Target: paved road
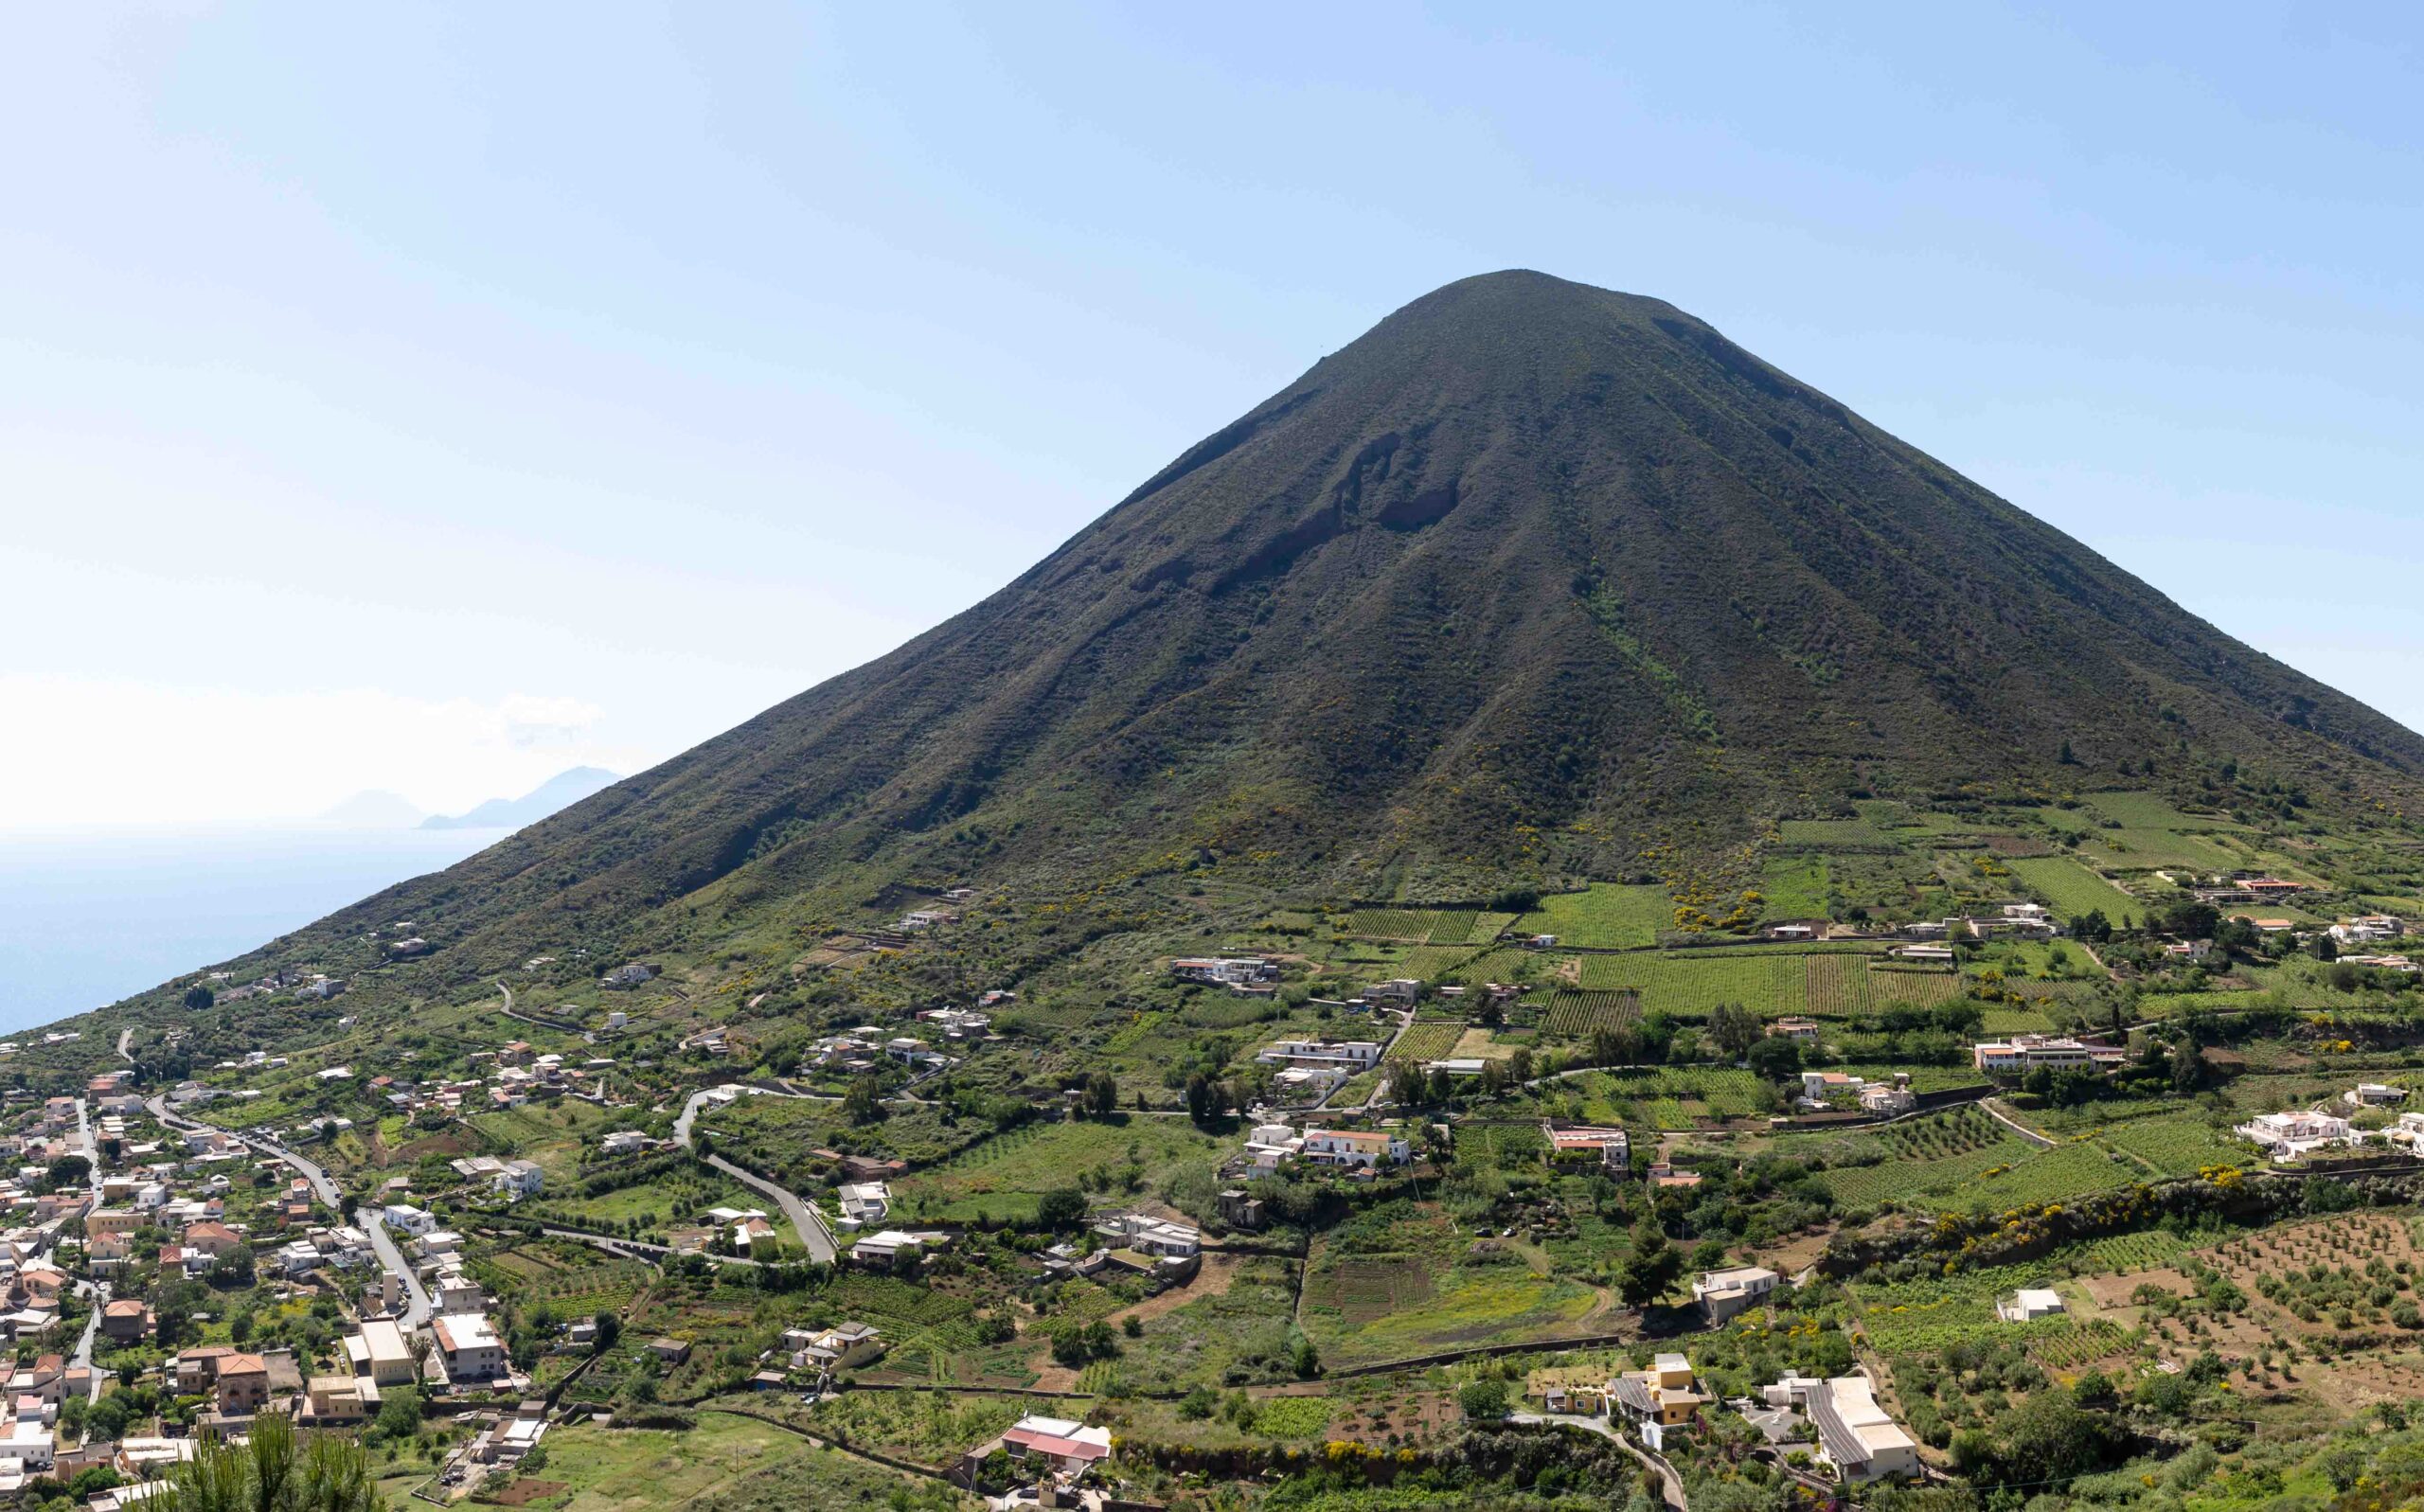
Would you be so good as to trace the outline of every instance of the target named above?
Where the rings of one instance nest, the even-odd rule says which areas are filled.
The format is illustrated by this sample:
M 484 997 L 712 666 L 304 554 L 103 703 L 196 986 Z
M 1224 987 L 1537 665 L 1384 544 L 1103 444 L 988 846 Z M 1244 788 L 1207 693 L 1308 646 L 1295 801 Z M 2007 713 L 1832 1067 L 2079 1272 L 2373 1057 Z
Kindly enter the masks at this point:
M 659 1266 L 681 1257 L 680 1253 L 668 1246 L 544 1225 L 540 1232 L 546 1236 L 590 1245 L 612 1254 Z M 723 1255 L 701 1252 L 701 1256 L 711 1264 L 754 1267 L 759 1263 L 743 1256 Z
M 379 1211 L 365 1206 L 353 1209 L 353 1221 L 365 1230 L 383 1269 L 400 1279 L 407 1298 L 407 1309 L 400 1325 L 408 1332 L 422 1325 L 431 1315 L 431 1302 L 425 1290 L 385 1229 Z M 346 1212 L 343 1193 L 322 1166 L 299 1154 L 265 1140 L 250 1137 L 247 1142 L 295 1169 L 304 1177 L 318 1200 L 339 1215 Z M 213 1128 L 167 1112 L 165 1097 L 154 1097 L 146 1104 L 155 1118 L 168 1128 L 202 1131 Z
M 108 1283 L 96 1280 L 85 1286 L 91 1296 L 92 1309 L 69 1363 L 89 1368 L 102 1309 L 113 1294 Z M 86 1099 L 79 1098 L 76 1102 L 79 1141 L 88 1164 L 88 1178 L 91 1187 L 93 1207 L 98 1210 L 102 1204 L 103 1176 L 97 1145 L 91 1132 Z M 90 1386 L 92 1399 L 98 1399 L 101 1381 L 95 1376 Z
M 96 1281 L 88 1285 L 92 1302 L 92 1309 L 75 1349 L 68 1360 L 72 1367 L 91 1368 L 93 1352 L 102 1310 L 112 1295 L 108 1283 Z M 89 1382 L 89 1399 L 98 1401 L 101 1394 L 102 1379 L 98 1374 L 93 1374 Z
M 119 1058 L 126 1060 L 131 1064 L 133 1060 L 130 1051 L 131 1041 L 134 1031 L 132 1026 L 121 1030 L 116 1046 L 116 1053 Z
M 793 1222 L 811 1258 L 829 1265 L 837 1259 L 838 1248 L 819 1213 L 793 1193 L 716 1154 L 703 1157 L 706 1164 L 775 1201 Z M 709 1099 L 710 1092 L 704 1090 L 691 1095 L 675 1121 L 674 1130 L 676 1141 L 686 1147 L 692 1147 L 692 1127 L 698 1113 Z M 783 1095 L 759 1089 L 749 1089 L 757 1095 Z
M 432 1312 L 432 1303 L 413 1268 L 408 1264 L 385 1228 L 381 1213 L 367 1207 L 355 1209 L 355 1220 L 370 1238 L 383 1269 L 401 1278 L 407 1299 L 406 1310 L 400 1322 L 400 1325 L 407 1334 L 426 1324 Z

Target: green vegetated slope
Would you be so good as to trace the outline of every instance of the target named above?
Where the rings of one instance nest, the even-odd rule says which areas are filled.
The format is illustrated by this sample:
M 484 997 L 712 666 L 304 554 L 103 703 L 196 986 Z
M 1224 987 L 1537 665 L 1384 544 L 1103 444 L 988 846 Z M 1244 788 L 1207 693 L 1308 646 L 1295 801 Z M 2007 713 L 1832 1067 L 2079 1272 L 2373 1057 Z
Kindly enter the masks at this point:
M 324 956 L 399 917 L 420 920 L 436 954 L 397 971 L 400 992 L 459 990 L 536 951 L 650 949 L 860 904 L 905 878 L 972 877 L 1076 893 L 1144 870 L 1213 865 L 1318 896 L 1487 898 L 1508 881 L 1636 875 L 1652 846 L 1711 851 L 1763 834 L 1814 792 L 2092 784 L 2152 751 L 2258 762 L 2343 810 L 2417 811 L 2424 738 L 2222 634 L 2091 552 L 1663 302 L 1514 271 L 1459 281 L 1412 303 L 1181 456 L 1005 589 L 881 659 L 831 679 L 444 872 L 400 885 L 281 941 L 275 959 Z M 1866 823 L 1793 830 L 1814 852 L 1852 861 L 1888 831 Z M 1796 910 L 1817 904 L 1830 867 L 1778 873 Z M 1636 937 L 1648 907 L 1598 919 L 1617 937 Z M 2221 842 L 2196 834 L 2176 848 L 2202 859 Z

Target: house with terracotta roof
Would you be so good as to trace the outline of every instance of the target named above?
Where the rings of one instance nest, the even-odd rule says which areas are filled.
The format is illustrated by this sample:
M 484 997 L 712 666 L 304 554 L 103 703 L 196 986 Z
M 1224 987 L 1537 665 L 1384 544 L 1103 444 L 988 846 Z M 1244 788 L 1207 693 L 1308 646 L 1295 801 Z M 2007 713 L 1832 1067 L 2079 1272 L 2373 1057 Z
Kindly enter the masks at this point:
M 1020 1419 L 998 1437 L 969 1450 L 962 1459 L 957 1479 L 972 1486 L 983 1462 L 998 1449 L 1029 1472 L 1049 1480 L 1071 1483 L 1112 1456 L 1110 1430 L 1069 1420 L 1033 1414 Z
M 116 1299 L 104 1305 L 99 1327 L 102 1334 L 114 1342 L 130 1343 L 141 1340 L 152 1332 L 153 1320 L 151 1309 L 141 1299 Z
M 269 1374 L 266 1361 L 258 1354 L 232 1353 L 219 1361 L 214 1382 L 214 1395 L 217 1411 L 223 1416 L 250 1416 L 267 1405 L 269 1394 Z

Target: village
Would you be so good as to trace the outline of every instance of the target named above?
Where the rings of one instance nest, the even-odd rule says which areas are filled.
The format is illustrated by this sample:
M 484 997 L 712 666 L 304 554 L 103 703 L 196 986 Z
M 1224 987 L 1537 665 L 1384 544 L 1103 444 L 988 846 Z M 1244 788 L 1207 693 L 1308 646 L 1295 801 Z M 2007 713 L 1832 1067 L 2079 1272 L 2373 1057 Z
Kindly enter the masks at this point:
M 1418 1459 L 1448 1430 L 1584 1434 L 1682 1501 L 1696 1477 L 1760 1473 L 1821 1500 L 1975 1473 L 1967 1416 L 1891 1320 L 1916 1294 L 1894 1255 L 1965 1214 L 2076 1211 L 2168 1183 L 2221 1213 L 2250 1178 L 2399 1179 L 2424 1142 L 2424 1072 L 2350 1048 L 2250 1068 L 2226 1036 L 2162 1007 L 2161 988 L 2236 974 L 2394 992 L 2411 926 L 2379 910 L 2316 918 L 2312 886 L 2266 876 L 2190 877 L 2131 926 L 1990 890 L 1904 922 L 1773 916 L 1716 940 L 1646 922 L 1638 883 L 1522 910 L 1346 909 L 1207 953 L 1158 955 L 1116 1009 L 1065 1008 L 1051 979 L 994 979 L 947 995 L 889 986 L 964 947 L 992 900 L 969 888 L 825 937 L 793 977 L 819 992 L 775 1021 L 763 987 L 704 1005 L 678 964 L 541 953 L 488 995 L 399 1026 L 349 1010 L 362 971 L 276 971 L 237 1004 L 317 1014 L 317 1039 L 231 1040 L 207 1011 L 117 1050 L 128 1065 L 17 1107 L 8 1315 L 22 1379 L 0 1471 L 17 1490 L 73 1485 L 97 1512 L 133 1504 L 208 1434 L 241 1438 L 262 1413 L 406 1446 L 395 1487 L 440 1503 L 547 1480 L 556 1450 L 680 1414 L 773 1417 L 822 1442 L 858 1444 L 1002 1507 L 1176 1505 L 1209 1465 L 1273 1466 L 1308 1441 Z M 1918 1305 L 2042 1375 L 2181 1369 L 2167 1315 L 2027 1256 L 1940 1284 Z M 961 1430 L 916 1429 L 886 1403 L 938 1390 L 966 1404 Z M 393 926 L 373 972 L 431 956 L 427 923 Z

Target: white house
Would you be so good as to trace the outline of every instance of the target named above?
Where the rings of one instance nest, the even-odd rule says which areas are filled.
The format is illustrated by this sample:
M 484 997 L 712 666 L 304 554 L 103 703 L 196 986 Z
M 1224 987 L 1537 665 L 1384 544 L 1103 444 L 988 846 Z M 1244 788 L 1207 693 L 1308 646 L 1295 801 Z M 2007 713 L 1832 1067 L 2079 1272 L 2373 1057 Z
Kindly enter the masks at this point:
M 2276 1155 L 2295 1157 L 2318 1148 L 2362 1143 L 2362 1135 L 2344 1118 L 2304 1111 L 2260 1114 L 2237 1128 L 2235 1132 Z
M 1290 1125 L 1274 1123 L 1255 1126 L 1244 1143 L 1244 1155 L 1251 1166 L 1260 1170 L 1274 1170 L 1281 1161 L 1300 1155 L 1305 1139 Z
M 888 1186 L 882 1181 L 855 1183 L 844 1183 L 837 1190 L 842 1226 L 854 1229 L 881 1220 L 888 1216 L 890 1201 Z
M 885 1349 L 880 1330 L 868 1324 L 851 1322 L 822 1329 L 790 1329 L 782 1337 L 792 1368 L 822 1374 L 855 1368 L 880 1357 Z
M 1002 1446 L 1013 1460 L 1040 1465 L 1048 1474 L 1075 1477 L 1111 1457 L 1112 1450 L 1110 1430 L 1044 1416 L 1029 1416 L 1021 1419 L 1002 1434 Z
M 1702 1272 L 1693 1283 L 1694 1297 L 1713 1324 L 1720 1324 L 1734 1317 L 1774 1290 L 1780 1279 L 1776 1272 L 1761 1267 L 1738 1267 Z
M 921 1236 L 896 1230 L 884 1230 L 858 1240 L 851 1249 L 851 1258 L 856 1263 L 873 1268 L 894 1270 L 914 1268 L 921 1262 L 923 1239 Z
M 1301 1068 L 1339 1069 L 1351 1075 L 1375 1068 L 1380 1062 L 1384 1047 L 1373 1041 L 1279 1041 L 1270 1044 L 1257 1054 L 1257 1061 L 1267 1064 L 1285 1064 Z
M 1819 1455 L 1846 1484 L 1866 1484 L 1881 1480 L 1912 1478 L 1921 1473 L 1916 1442 L 1875 1402 L 1868 1379 L 1854 1376 L 1832 1379 L 1807 1391 L 1806 1407 L 1817 1432 Z
M 1822 1105 L 1837 1097 L 1857 1097 L 1866 1084 L 1863 1078 L 1840 1072 L 1805 1070 L 1800 1074 L 1803 1089 L 1802 1101 Z
M 1096 1224 L 1094 1232 L 1122 1247 L 1148 1254 L 1182 1258 L 1199 1254 L 1202 1247 L 1201 1233 L 1192 1227 L 1138 1214 L 1132 1213 L 1114 1216 Z
M 489 1379 L 506 1371 L 506 1353 L 493 1325 L 485 1314 L 451 1314 L 437 1318 L 431 1327 L 449 1379 L 457 1381 Z
M 2344 1101 L 2353 1107 L 2384 1107 L 2403 1101 L 2409 1094 L 2406 1089 L 2391 1085 L 2373 1083 L 2361 1083 L 2344 1094 Z
M 2378 915 L 2359 916 L 2331 926 L 2326 933 L 2341 945 L 2360 945 L 2379 943 L 2402 937 L 2406 928 L 2397 917 Z
M 1405 1165 L 1411 1161 L 1411 1147 L 1405 1140 L 1383 1130 L 1307 1130 L 1301 1152 L 1306 1159 L 1323 1165 L 1346 1167 Z
M 1182 958 L 1172 961 L 1171 974 L 1185 980 L 1227 987 L 1234 990 L 1242 990 L 1275 981 L 1279 973 L 1278 962 L 1257 957 L 1239 958 Z
M 1908 1085 L 1908 1075 L 1898 1073 L 1892 1084 L 1871 1083 L 1862 1087 L 1859 1094 L 1860 1104 L 1863 1111 L 1886 1116 L 1898 1116 L 1915 1111 L 1917 1106 L 1917 1095 Z
M 2023 1323 L 2061 1314 L 2066 1310 L 2060 1295 L 2053 1290 L 2022 1288 L 2007 1296 L 1998 1298 L 1994 1306 L 1998 1316 L 2006 1322 Z
M 2039 1034 L 2018 1034 L 2005 1041 L 1973 1044 L 1973 1068 L 1996 1076 L 2017 1076 L 2037 1069 L 2064 1070 L 2088 1070 L 2117 1064 L 2126 1058 L 2127 1052 L 2069 1038 Z
M 494 1188 L 513 1201 L 539 1195 L 544 1187 L 544 1172 L 537 1164 L 526 1159 L 508 1161 L 494 1176 Z

